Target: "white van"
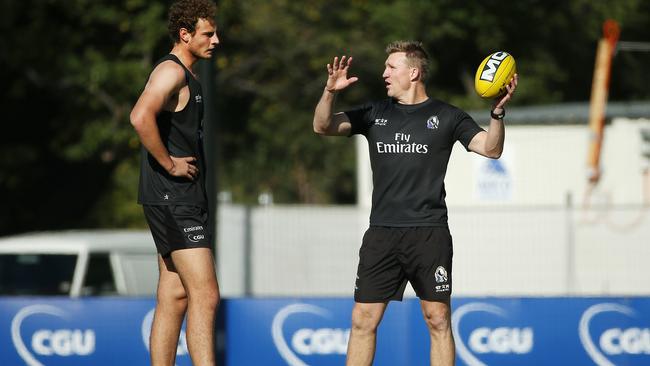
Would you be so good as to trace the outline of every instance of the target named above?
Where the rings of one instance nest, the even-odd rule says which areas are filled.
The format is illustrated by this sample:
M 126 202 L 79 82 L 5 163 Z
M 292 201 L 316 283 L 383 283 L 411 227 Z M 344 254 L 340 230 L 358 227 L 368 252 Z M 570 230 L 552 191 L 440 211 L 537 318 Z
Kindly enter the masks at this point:
M 38 232 L 0 238 L 0 296 L 28 296 L 32 295 L 45 296 L 151 296 L 155 294 L 158 277 L 156 249 L 150 231 L 108 230 L 82 230 L 74 231 Z

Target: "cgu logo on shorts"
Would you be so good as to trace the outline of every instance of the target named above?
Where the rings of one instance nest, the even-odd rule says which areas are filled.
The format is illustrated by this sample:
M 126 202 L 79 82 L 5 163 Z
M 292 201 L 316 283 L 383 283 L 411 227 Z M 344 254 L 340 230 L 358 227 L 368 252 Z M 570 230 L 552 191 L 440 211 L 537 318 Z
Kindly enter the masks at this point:
M 605 313 L 618 313 L 630 318 L 635 318 L 637 313 L 631 308 L 623 305 L 612 303 L 601 303 L 589 307 L 583 314 L 580 320 L 579 327 L 579 332 L 580 340 L 589 357 L 599 366 L 612 366 L 616 365 L 608 358 L 619 355 L 650 355 L 650 328 L 632 327 L 625 328 L 615 327 L 604 330 L 598 337 L 598 348 L 591 337 L 590 326 L 592 321 L 597 315 Z
M 291 304 L 279 310 L 272 320 L 272 335 L 273 341 L 280 354 L 289 366 L 308 366 L 298 355 L 307 356 L 345 355 L 349 338 L 350 329 L 334 328 L 301 328 L 296 330 L 290 337 L 290 346 L 284 336 L 283 325 L 287 318 L 293 315 L 302 314 L 313 314 L 323 318 L 331 318 L 331 314 L 326 310 L 317 306 L 306 304 Z
M 187 236 L 189 241 L 195 242 L 199 242 L 199 241 L 204 239 L 206 237 L 202 234 L 198 234 L 194 235 L 191 234 Z
M 201 233 L 204 229 L 203 226 L 199 225 L 195 226 L 183 228 L 184 233 L 189 233 L 187 236 L 188 240 L 195 243 L 200 241 L 201 240 L 205 239 L 205 235 Z M 196 232 L 199 231 L 198 233 Z
M 60 328 L 52 329 L 43 327 L 38 329 L 31 335 L 31 340 L 27 343 L 31 346 L 29 347 L 24 343 L 21 327 L 24 321 L 31 316 L 38 315 L 46 315 L 55 317 L 66 320 L 70 318 L 62 309 L 51 305 L 30 305 L 19 310 L 12 320 L 11 327 L 11 332 L 12 340 L 18 354 L 28 366 L 41 366 L 45 365 L 35 357 L 37 355 L 43 358 L 50 356 L 68 357 L 77 356 L 86 356 L 95 352 L 95 332 L 90 329 L 76 329 Z M 39 324 L 43 324 L 42 320 Z
M 468 337 L 464 337 L 460 331 L 460 323 L 463 317 L 474 312 L 482 312 L 496 315 L 501 318 L 507 318 L 506 312 L 501 308 L 497 306 L 485 303 L 470 303 L 457 308 L 452 315 L 452 328 L 454 333 L 458 335 L 456 345 L 459 357 L 469 366 L 485 366 L 486 364 L 479 360 L 475 355 L 482 354 L 512 354 L 516 355 L 527 354 L 532 351 L 534 344 L 534 330 L 530 327 L 511 327 L 505 326 L 493 328 L 485 327 L 478 327 L 472 330 Z M 467 345 L 462 341 L 466 338 L 468 339 Z

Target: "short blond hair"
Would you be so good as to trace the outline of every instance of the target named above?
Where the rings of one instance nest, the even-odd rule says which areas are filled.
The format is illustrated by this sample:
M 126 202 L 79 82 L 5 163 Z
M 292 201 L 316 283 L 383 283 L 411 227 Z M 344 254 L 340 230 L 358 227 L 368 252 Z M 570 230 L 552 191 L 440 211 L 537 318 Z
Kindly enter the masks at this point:
M 427 53 L 424 49 L 421 42 L 415 41 L 408 41 L 400 40 L 390 43 L 386 48 L 386 53 L 390 55 L 391 53 L 403 52 L 406 54 L 407 64 L 410 67 L 415 67 L 420 70 L 421 80 L 425 80 L 428 75 L 429 61 L 429 57 Z

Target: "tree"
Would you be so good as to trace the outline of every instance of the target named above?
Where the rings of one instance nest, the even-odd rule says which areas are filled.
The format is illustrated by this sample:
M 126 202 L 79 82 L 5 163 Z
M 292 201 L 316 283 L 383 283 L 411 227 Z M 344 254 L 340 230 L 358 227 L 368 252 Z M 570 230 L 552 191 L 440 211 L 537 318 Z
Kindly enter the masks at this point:
M 383 46 L 395 39 L 416 39 L 422 41 L 431 54 L 431 77 L 427 84 L 431 95 L 468 109 L 489 108 L 489 103 L 477 97 L 473 91 L 474 73 L 481 60 L 491 52 L 504 49 L 515 55 L 522 79 L 513 106 L 588 100 L 596 45 L 604 19 L 615 17 L 628 32 L 642 32 L 650 22 L 647 3 L 631 0 L 611 4 L 578 0 L 568 2 L 552 1 L 521 1 L 505 5 L 495 0 L 460 4 L 451 0 L 433 2 L 426 0 L 394 1 L 335 1 L 313 0 L 308 2 L 233 0 L 220 2 L 224 44 L 219 55 L 220 122 L 223 129 L 223 152 L 220 165 L 223 189 L 232 191 L 237 201 L 254 202 L 258 193 L 268 191 L 280 202 L 330 202 L 349 203 L 354 201 L 354 153 L 352 144 L 344 139 L 319 138 L 311 130 L 312 113 L 324 85 L 326 64 L 337 54 L 354 56 L 353 74 L 360 77 L 360 81 L 339 96 L 338 110 L 372 99 L 385 98 L 381 76 L 385 56 Z M 646 88 L 640 86 L 639 77 L 629 76 L 620 88 L 614 83 L 612 98 L 648 98 L 650 94 Z M 644 75 L 639 63 L 635 68 L 638 75 Z
M 154 56 L 163 52 L 159 50 L 165 41 L 164 5 L 143 0 L 105 1 L 78 0 L 69 2 L 57 1 L 2 2 L 2 30 L 21 37 L 3 37 L 0 45 L 6 52 L 2 54 L 3 69 L 0 75 L 7 96 L 0 102 L 10 123 L 6 123 L 0 153 L 0 193 L 7 198 L 0 221 L 0 233 L 66 227 L 96 226 L 101 223 L 124 226 L 136 225 L 143 220 L 134 214 L 133 197 L 135 189 L 138 141 L 128 124 L 128 113 L 144 82 Z
M 605 18 L 617 19 L 622 29 L 621 40 L 649 42 L 650 2 L 637 0 L 623 0 L 615 2 L 525 0 L 504 5 L 496 0 L 473 2 L 414 0 L 309 0 L 220 0 L 217 21 L 221 43 L 216 55 L 218 103 L 220 188 L 232 192 L 235 202 L 255 203 L 260 193 L 269 192 L 280 203 L 351 203 L 355 201 L 355 161 L 353 144 L 344 138 L 321 138 L 311 131 L 312 112 L 326 82 L 325 66 L 336 54 L 354 56 L 353 72 L 361 81 L 340 95 L 337 107 L 341 110 L 374 99 L 386 98 L 381 77 L 385 56 L 383 46 L 396 39 L 420 39 L 431 54 L 431 76 L 427 84 L 430 95 L 468 109 L 490 107 L 473 93 L 474 70 L 486 55 L 496 50 L 507 50 L 515 56 L 521 81 L 513 106 L 589 100 L 596 44 Z M 27 0 L 0 2 L 0 28 L 7 36 L 0 39 L 0 81 L 4 87 L 4 97 L 0 101 L 5 119 L 5 133 L 0 136 L 0 234 L 39 229 L 82 227 L 127 227 L 144 225 L 136 199 L 140 145 L 128 121 L 128 113 L 141 91 L 154 61 L 171 49 L 166 30 L 166 13 L 170 0 Z M 647 71 L 649 54 L 620 54 L 614 59 L 610 100 L 650 100 Z

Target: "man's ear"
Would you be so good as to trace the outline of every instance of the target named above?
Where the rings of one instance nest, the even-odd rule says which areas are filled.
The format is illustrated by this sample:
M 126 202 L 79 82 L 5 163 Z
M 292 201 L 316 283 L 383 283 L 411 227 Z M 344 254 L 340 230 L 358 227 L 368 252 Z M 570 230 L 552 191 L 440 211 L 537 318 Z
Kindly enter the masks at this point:
M 180 28 L 179 33 L 179 39 L 184 42 L 186 43 L 190 41 L 191 35 L 186 28 Z
M 410 80 L 413 81 L 419 80 L 421 75 L 420 76 L 420 71 L 418 68 L 414 67 L 412 67 L 410 73 Z

